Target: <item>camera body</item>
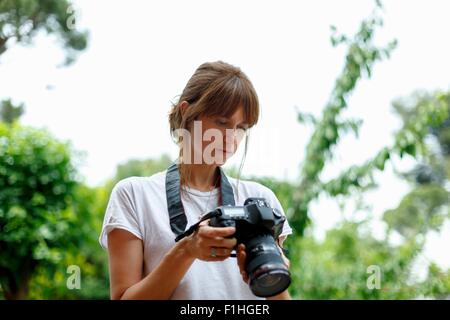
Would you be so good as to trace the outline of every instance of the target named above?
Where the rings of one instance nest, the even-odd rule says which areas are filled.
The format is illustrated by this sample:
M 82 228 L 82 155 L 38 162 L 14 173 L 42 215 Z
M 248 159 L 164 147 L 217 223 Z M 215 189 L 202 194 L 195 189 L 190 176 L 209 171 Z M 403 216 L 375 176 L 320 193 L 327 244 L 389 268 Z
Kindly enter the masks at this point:
M 221 213 L 211 219 L 209 224 L 214 227 L 235 227 L 237 232 L 232 236 L 236 238 L 238 243 L 245 243 L 248 239 L 261 234 L 270 233 L 275 240 L 281 234 L 285 218 L 285 217 L 278 212 L 278 210 L 270 207 L 264 198 L 249 198 L 245 201 L 244 206 L 221 206 L 215 210 Z
M 215 227 L 235 227 L 236 230 L 234 236 L 237 240 L 238 244 L 243 243 L 246 248 L 246 271 L 249 276 L 249 282 L 250 288 L 255 295 L 263 297 L 273 296 L 284 291 L 290 284 L 291 280 L 289 271 L 282 258 L 280 249 L 276 243 L 276 240 L 282 232 L 283 226 L 286 219 L 277 209 L 270 207 L 264 198 L 249 198 L 244 202 L 244 206 L 222 206 L 217 208 L 210 220 L 209 225 Z

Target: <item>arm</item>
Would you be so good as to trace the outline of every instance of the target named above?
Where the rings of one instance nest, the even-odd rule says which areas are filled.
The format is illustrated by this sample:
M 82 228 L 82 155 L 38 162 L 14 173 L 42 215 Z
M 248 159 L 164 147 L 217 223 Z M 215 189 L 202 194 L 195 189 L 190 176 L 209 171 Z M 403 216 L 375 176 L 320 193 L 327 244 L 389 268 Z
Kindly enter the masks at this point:
M 111 294 L 111 299 L 165 299 L 169 298 L 195 259 L 191 257 L 186 253 L 186 243 L 177 243 L 164 257 L 155 270 L 142 279 L 143 257 L 143 246 L 142 241 L 127 231 L 120 229 L 114 229 L 108 236 Z
M 227 239 L 223 238 L 234 233 L 234 228 L 215 228 L 204 225 L 194 234 L 176 243 L 164 257 L 156 268 L 142 279 L 143 261 L 143 244 L 141 240 L 123 229 L 115 229 L 108 234 L 108 246 L 110 271 L 111 299 L 169 299 L 196 258 L 207 261 L 222 261 L 229 257 L 231 250 L 236 245 L 236 239 Z M 211 247 L 217 247 L 217 256 L 213 258 L 210 254 Z

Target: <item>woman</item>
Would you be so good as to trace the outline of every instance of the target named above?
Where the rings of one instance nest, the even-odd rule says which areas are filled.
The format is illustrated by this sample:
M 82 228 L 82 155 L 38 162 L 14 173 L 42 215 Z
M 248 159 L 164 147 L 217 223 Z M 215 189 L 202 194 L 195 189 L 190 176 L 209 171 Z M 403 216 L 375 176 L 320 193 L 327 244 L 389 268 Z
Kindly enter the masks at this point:
M 179 160 L 167 170 L 148 177 L 131 177 L 118 182 L 112 191 L 105 215 L 100 241 L 101 245 L 108 249 L 111 291 L 111 299 L 257 299 L 247 284 L 249 276 L 245 271 L 245 246 L 236 242 L 234 227 L 212 227 L 204 220 L 195 232 L 175 243 L 174 238 L 199 220 L 202 215 L 224 204 L 243 205 L 245 200 L 250 197 L 265 198 L 270 206 L 284 213 L 279 201 L 271 190 L 256 182 L 239 180 L 226 176 L 220 167 L 235 153 L 241 140 L 245 138 L 245 153 L 247 149 L 248 130 L 257 123 L 259 115 L 259 104 L 256 92 L 248 78 L 240 69 L 226 63 L 220 61 L 201 65 L 188 82 L 178 102 L 173 105 L 169 117 L 171 132 L 180 147 Z M 286 221 L 277 242 L 280 246 L 291 230 Z M 269 299 L 290 299 L 286 290 Z M 229 256 L 234 248 L 237 253 L 237 261 Z

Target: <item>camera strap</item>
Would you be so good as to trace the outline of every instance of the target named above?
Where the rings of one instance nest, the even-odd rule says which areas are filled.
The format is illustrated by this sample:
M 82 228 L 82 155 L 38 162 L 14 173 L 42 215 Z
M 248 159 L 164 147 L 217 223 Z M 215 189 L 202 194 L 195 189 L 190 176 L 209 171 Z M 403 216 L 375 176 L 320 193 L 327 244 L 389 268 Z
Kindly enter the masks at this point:
M 218 213 L 213 211 L 203 215 L 199 221 L 188 228 L 187 230 L 180 234 L 175 238 L 175 242 L 177 242 L 185 237 L 189 236 L 190 235 L 196 231 L 199 227 L 201 223 L 202 222 L 218 215 Z
M 167 170 L 166 177 L 166 196 L 171 229 L 177 237 L 185 233 L 187 223 L 187 219 L 181 198 L 181 187 L 179 169 L 177 163 L 173 163 Z M 221 167 L 219 167 L 220 175 L 220 194 L 219 205 L 229 205 L 234 206 L 235 204 L 233 189 Z

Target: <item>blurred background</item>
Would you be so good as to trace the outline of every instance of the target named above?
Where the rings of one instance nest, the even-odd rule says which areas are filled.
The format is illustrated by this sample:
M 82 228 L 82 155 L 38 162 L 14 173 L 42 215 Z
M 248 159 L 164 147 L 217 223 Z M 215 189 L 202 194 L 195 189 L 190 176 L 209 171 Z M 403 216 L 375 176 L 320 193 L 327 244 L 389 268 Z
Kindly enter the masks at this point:
M 0 0 L 0 299 L 109 299 L 108 254 L 97 243 L 104 213 L 113 185 L 128 176 L 147 176 L 165 169 L 179 152 L 169 135 L 168 111 L 197 67 L 203 62 L 222 60 L 239 67 L 249 76 L 259 95 L 262 114 L 259 122 L 251 131 L 250 144 L 241 179 L 253 179 L 271 188 L 278 197 L 295 232 L 287 240 L 293 280 L 289 290 L 294 299 L 450 299 L 450 214 L 449 210 L 450 172 L 450 87 L 449 2 L 445 0 L 391 1 L 355 0 L 338 1 L 174 1 Z M 243 153 L 242 147 L 224 167 L 229 175 L 236 176 Z M 74 269 L 81 277 L 73 283 Z

